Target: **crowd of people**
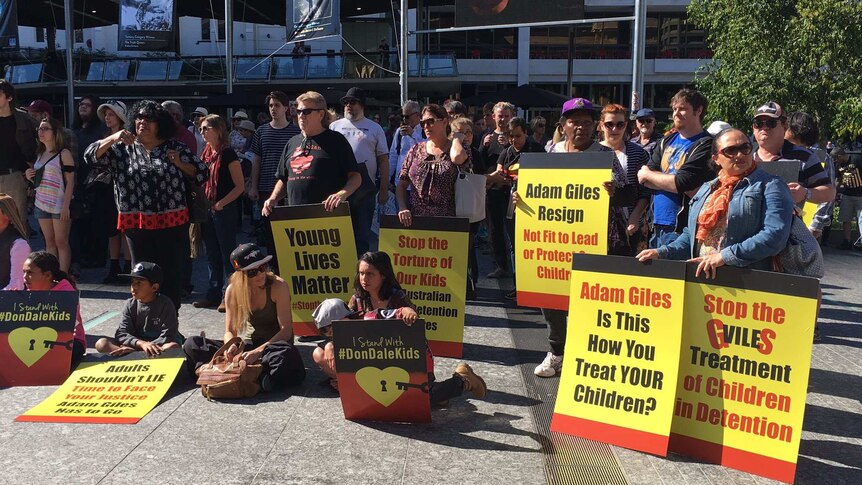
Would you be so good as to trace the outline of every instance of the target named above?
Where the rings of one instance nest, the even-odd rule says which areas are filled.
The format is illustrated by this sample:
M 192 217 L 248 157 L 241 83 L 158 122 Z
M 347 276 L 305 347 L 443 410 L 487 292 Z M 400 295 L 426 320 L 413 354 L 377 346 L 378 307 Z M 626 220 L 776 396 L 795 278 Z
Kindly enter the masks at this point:
M 511 278 L 514 271 L 515 209 L 520 200 L 515 175 L 522 152 L 574 153 L 600 151 L 614 153 L 610 180 L 603 184 L 609 198 L 607 254 L 636 257 L 642 261 L 659 258 L 697 261 L 697 272 L 712 278 L 723 265 L 775 270 L 772 259 L 786 247 L 793 219 L 807 202 L 819 205 L 809 229 L 813 237 L 826 241 L 837 202 L 843 238 L 839 249 L 854 249 L 850 225 L 862 212 L 862 137 L 822 149 L 816 121 L 805 112 L 786 113 L 778 102 L 765 100 L 752 114 L 751 127 L 734 127 L 716 120 L 706 128 L 707 99 L 694 89 L 682 89 L 670 99 L 671 126 L 662 134 L 654 109 L 643 108 L 632 114 L 616 103 L 598 107 L 584 97 L 566 100 L 552 129 L 540 115 L 528 122 L 511 103 L 501 101 L 473 110 L 454 99 L 437 105 L 406 101 L 387 129 L 366 116 L 367 96 L 361 88 L 351 88 L 341 100 L 341 113 L 330 108 L 322 94 L 309 90 L 293 99 L 276 90 L 261 100 L 270 117 L 257 127 L 244 110 L 236 110 L 231 120 L 197 106 L 187 121 L 184 108 L 175 101 L 140 100 L 129 108 L 122 101 L 101 102 L 96 96 L 81 97 L 72 130 L 63 127 L 46 101 L 36 100 L 20 111 L 13 85 L 0 79 L 0 278 L 5 289 L 72 289 L 79 266 L 108 261 L 104 283 L 117 283 L 122 273 L 132 278 L 132 297 L 123 309 L 123 322 L 115 337 L 99 340 L 96 350 L 116 356 L 139 349 L 153 356 L 169 347 L 183 345 L 192 371 L 233 337 L 243 337 L 247 348 L 231 347 L 227 356 L 265 365 L 262 388 L 271 389 L 302 382 L 306 369 L 294 345 L 287 284 L 280 276 L 269 218 L 277 205 L 322 204 L 327 211 L 349 203 L 358 255 L 355 295 L 343 308 L 365 314 L 390 308 L 409 325 L 416 317 L 415 308 L 398 285 L 388 255 L 377 252 L 376 215 L 393 214 L 406 227 L 418 216 L 455 217 L 455 187 L 459 172 L 487 175 L 486 219 L 470 224 L 468 298 L 475 298 L 479 248 L 493 255 L 495 266 L 488 278 Z M 205 294 L 193 306 L 225 312 L 224 340 L 181 337 L 176 322 L 177 311 L 190 292 L 193 248 L 202 239 L 210 276 Z M 561 371 L 569 315 L 562 311 L 545 309 L 550 350 L 534 373 L 545 378 Z M 441 402 L 466 390 L 483 397 L 486 384 L 463 363 L 437 394 Z M 323 341 L 313 357 L 337 390 L 331 341 Z M 768 164 L 781 160 L 799 160 L 799 177 L 788 183 L 769 173 Z M 30 206 L 45 240 L 46 251 L 30 253 Z M 237 244 L 245 213 L 259 229 L 256 244 Z M 344 318 L 340 305 L 331 303 L 319 313 Z M 317 322 L 325 339 L 331 317 Z M 156 314 L 164 327 L 153 328 L 147 316 Z M 196 209 L 201 197 L 208 203 L 201 218 Z

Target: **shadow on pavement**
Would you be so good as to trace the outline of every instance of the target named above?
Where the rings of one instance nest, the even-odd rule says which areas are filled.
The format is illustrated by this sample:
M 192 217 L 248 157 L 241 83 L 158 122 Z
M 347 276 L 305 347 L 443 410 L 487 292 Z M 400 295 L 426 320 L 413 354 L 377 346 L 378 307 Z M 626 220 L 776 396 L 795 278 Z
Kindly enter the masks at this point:
M 862 439 L 862 421 L 857 413 L 846 411 L 810 404 L 805 407 L 805 415 L 803 425 L 803 430 L 824 434 L 858 439 Z

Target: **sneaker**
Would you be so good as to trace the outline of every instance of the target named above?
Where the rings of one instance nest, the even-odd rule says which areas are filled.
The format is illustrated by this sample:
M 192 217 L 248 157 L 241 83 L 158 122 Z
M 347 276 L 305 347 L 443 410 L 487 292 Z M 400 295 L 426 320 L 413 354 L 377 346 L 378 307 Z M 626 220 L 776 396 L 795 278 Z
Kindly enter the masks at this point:
M 462 362 L 457 365 L 455 369 L 455 374 L 460 376 L 464 382 L 464 390 L 470 392 L 474 398 L 481 399 L 485 397 L 487 391 L 487 387 L 485 381 L 473 371 L 471 367 L 467 364 Z
M 535 368 L 534 373 L 536 376 L 543 377 L 553 377 L 561 372 L 563 356 L 554 355 L 552 352 L 548 352 L 542 363 Z
M 852 250 L 853 248 L 853 244 L 848 240 L 846 239 L 842 241 L 842 242 L 837 248 L 837 249 L 842 250 Z
M 509 292 L 504 295 L 506 299 L 511 300 L 516 300 L 517 298 L 517 291 L 516 289 Z
M 509 276 L 509 273 L 501 268 L 497 268 L 496 270 L 491 273 L 487 274 L 487 278 L 495 279 L 502 278 Z

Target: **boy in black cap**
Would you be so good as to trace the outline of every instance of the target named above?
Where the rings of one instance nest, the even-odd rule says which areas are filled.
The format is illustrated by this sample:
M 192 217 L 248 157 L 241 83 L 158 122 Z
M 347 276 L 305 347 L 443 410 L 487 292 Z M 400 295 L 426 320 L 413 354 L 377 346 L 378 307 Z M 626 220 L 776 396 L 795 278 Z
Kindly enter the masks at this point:
M 168 348 L 178 348 L 184 339 L 178 331 L 177 311 L 170 299 L 158 293 L 163 277 L 163 271 L 156 263 L 140 262 L 133 269 L 130 274 L 118 275 L 131 277 L 131 298 L 126 301 L 122 313 L 122 319 L 114 338 L 103 337 L 96 342 L 95 349 L 101 353 L 117 357 L 136 351 L 143 351 L 149 356 L 156 356 Z

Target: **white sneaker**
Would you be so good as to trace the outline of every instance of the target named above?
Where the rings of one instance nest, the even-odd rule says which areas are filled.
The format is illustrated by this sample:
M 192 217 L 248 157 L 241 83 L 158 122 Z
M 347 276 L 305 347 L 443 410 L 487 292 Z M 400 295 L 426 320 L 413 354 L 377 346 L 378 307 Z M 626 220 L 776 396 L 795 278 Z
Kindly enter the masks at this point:
M 536 376 L 543 377 L 551 377 L 561 372 L 563 356 L 554 355 L 552 352 L 548 352 L 542 363 L 535 368 L 534 373 Z

